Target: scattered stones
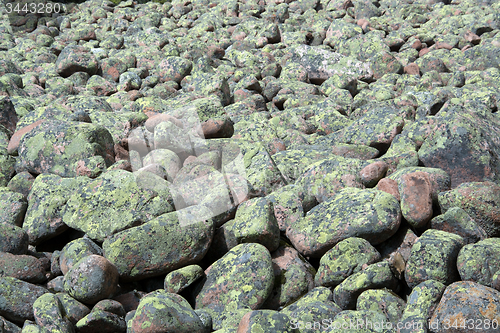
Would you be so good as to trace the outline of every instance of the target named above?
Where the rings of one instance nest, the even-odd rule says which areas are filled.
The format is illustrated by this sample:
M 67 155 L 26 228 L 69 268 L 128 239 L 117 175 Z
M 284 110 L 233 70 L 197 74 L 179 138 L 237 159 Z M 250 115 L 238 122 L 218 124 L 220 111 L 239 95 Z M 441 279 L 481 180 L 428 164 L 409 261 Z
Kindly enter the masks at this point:
M 499 3 L 494 1 L 345 1 L 341 0 L 265 1 L 86 1 L 55 15 L 9 13 L 9 20 L 0 20 L 0 332 L 273 332 L 361 331 L 344 327 L 361 321 L 379 324 L 360 330 L 372 333 L 469 332 L 472 317 L 484 332 L 497 332 L 500 282 L 499 249 L 500 117 Z

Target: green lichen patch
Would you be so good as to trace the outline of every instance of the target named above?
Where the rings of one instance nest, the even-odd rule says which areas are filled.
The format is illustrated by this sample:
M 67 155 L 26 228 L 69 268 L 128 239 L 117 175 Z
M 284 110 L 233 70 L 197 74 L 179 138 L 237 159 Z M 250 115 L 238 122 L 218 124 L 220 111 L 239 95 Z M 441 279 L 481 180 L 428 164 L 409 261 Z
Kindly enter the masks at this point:
M 457 266 L 460 276 L 463 281 L 472 281 L 492 288 L 494 282 L 493 277 L 496 272 L 500 270 L 500 238 L 488 238 L 473 244 L 465 245 L 460 251 L 457 258 Z
M 34 321 L 33 306 L 37 298 L 50 292 L 46 289 L 37 285 L 22 281 L 12 277 L 0 277 L 0 282 L 2 286 L 0 290 L 0 315 L 8 320 L 18 324 L 22 324 L 26 320 Z
M 248 313 L 243 317 L 238 326 L 238 330 L 244 333 L 249 333 L 262 332 L 266 330 L 278 333 L 286 333 L 290 332 L 289 324 L 290 318 L 287 316 L 279 312 L 270 310 L 256 310 Z
M 315 284 L 327 287 L 334 287 L 341 283 L 345 278 L 362 270 L 363 266 L 372 264 L 380 260 L 380 253 L 365 239 L 354 237 L 350 237 L 338 243 L 321 257 L 318 271 L 315 277 Z
M 174 293 L 179 293 L 183 290 L 191 285 L 196 281 L 201 278 L 205 276 L 203 269 L 197 265 L 189 265 L 184 267 L 180 268 L 169 273 L 165 278 L 164 287 L 167 292 Z
M 205 328 L 198 316 L 193 310 L 187 301 L 181 296 L 161 290 L 157 290 L 142 298 L 132 319 L 130 325 L 130 332 L 133 333 L 148 331 L 175 331 L 188 333 L 189 332 L 205 332 Z
M 48 293 L 39 297 L 33 304 L 34 316 L 37 324 L 45 329 L 50 330 L 50 332 L 59 333 L 74 332 L 74 328 L 69 320 L 66 316 L 64 308 L 58 297 L 53 294 Z
M 286 234 L 296 248 L 304 255 L 316 257 L 320 257 L 339 242 L 350 237 L 358 237 L 363 238 L 374 244 L 379 244 L 394 234 L 400 225 L 401 217 L 401 212 L 398 201 L 390 194 L 376 190 L 369 189 L 365 190 L 349 187 L 339 191 L 329 199 L 314 207 L 303 219 L 291 224 Z
M 406 306 L 406 302 L 400 297 L 392 291 L 385 289 L 370 289 L 372 290 L 367 290 L 360 294 L 357 300 L 356 307 L 358 311 L 362 310 L 377 311 L 384 314 L 388 322 L 394 323 L 399 321 Z
M 21 227 L 23 222 L 24 216 L 26 212 L 27 206 L 27 202 L 23 195 L 23 194 L 11 191 L 8 187 L 0 187 L 1 198 L 0 199 L 0 220 L 1 222 Z
M 93 239 L 103 241 L 105 237 L 138 224 L 146 222 L 155 217 L 173 210 L 172 205 L 164 205 L 170 199 L 148 189 L 141 188 L 134 174 L 121 170 L 111 170 L 92 181 L 80 187 L 79 191 L 72 194 L 67 200 L 66 206 L 62 212 L 62 220 L 67 226 L 86 232 Z
M 192 206 L 178 211 L 164 214 L 144 224 L 118 233 L 106 239 L 103 244 L 104 256 L 112 262 L 118 269 L 121 279 L 128 280 L 139 280 L 151 276 L 155 276 L 167 273 L 188 264 L 195 264 L 204 257 L 213 237 L 214 227 L 212 220 L 203 217 L 212 215 L 206 208 L 199 206 Z
M 269 296 L 272 290 L 274 278 L 270 253 L 264 246 L 254 243 L 247 243 L 238 245 L 232 249 L 221 258 L 209 267 L 206 272 L 207 277 L 203 285 L 196 298 L 196 309 L 205 309 L 211 314 L 214 322 L 214 328 L 218 329 L 225 313 L 239 309 L 250 309 L 254 310 L 259 308 Z
M 410 256 L 407 262 L 405 275 L 405 279 L 409 286 L 413 287 L 426 280 L 431 279 L 438 281 L 444 284 L 449 284 L 455 281 L 459 278 L 458 272 L 456 266 L 456 260 L 459 252 L 463 245 L 463 239 L 461 236 L 438 230 L 429 229 L 416 241 L 411 250 Z

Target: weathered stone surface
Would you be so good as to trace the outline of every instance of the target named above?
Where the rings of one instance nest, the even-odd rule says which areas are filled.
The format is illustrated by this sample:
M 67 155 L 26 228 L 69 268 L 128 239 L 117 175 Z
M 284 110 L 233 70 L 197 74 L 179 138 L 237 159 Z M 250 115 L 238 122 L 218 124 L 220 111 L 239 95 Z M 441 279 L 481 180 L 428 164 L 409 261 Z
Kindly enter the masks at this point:
M 465 183 L 458 186 L 454 189 L 439 194 L 439 204 L 442 211 L 446 211 L 452 207 L 460 207 L 487 233 L 489 237 L 495 237 L 500 236 L 500 212 L 497 206 L 497 202 L 500 202 L 500 186 L 492 182 L 474 182 L 470 183 Z
M 220 259 L 213 264 L 205 271 L 206 277 L 196 298 L 196 309 L 206 309 L 212 316 L 214 329 L 219 329 L 224 316 L 238 309 L 249 311 L 259 309 L 272 292 L 274 277 L 272 265 L 272 260 L 268 250 L 262 245 L 254 243 L 247 243 L 236 246 Z
M 435 333 L 445 332 L 449 326 L 444 326 L 447 322 L 453 323 L 456 319 L 458 323 L 456 332 L 466 332 L 470 331 L 468 324 L 470 324 L 469 318 L 474 318 L 474 323 L 481 322 L 483 332 L 494 332 L 498 330 L 497 324 L 500 320 L 500 316 L 498 311 L 496 311 L 500 303 L 500 292 L 494 289 L 469 281 L 458 281 L 446 287 L 443 295 L 432 316 L 429 321 L 429 331 Z
M 5 252 L 0 252 L 0 277 L 10 276 L 30 283 L 41 283 L 46 281 L 45 270 L 41 262 L 35 257 L 27 255 L 16 255 Z
M 411 250 L 411 253 L 407 263 L 405 274 L 405 280 L 411 288 L 427 280 L 432 279 L 447 285 L 458 280 L 459 277 L 456 265 L 457 256 L 464 243 L 461 236 L 438 230 L 429 229 L 416 241 Z
M 164 284 L 164 288 L 167 292 L 174 293 L 178 294 L 191 285 L 196 281 L 201 278 L 205 276 L 203 269 L 197 265 L 189 265 L 166 274 L 168 275 L 165 278 Z
M 41 296 L 34 302 L 33 307 L 35 320 L 38 325 L 51 332 L 59 332 L 61 333 L 66 332 L 71 333 L 76 331 L 70 321 L 67 317 L 63 305 L 57 296 L 53 294 L 48 293 Z
M 350 237 L 356 237 L 363 238 L 375 245 L 380 243 L 392 236 L 398 230 L 401 220 L 401 212 L 398 201 L 391 195 L 381 191 L 369 189 L 365 190 L 353 188 L 345 188 L 330 199 L 316 206 L 301 219 L 291 225 L 285 234 L 300 253 L 306 256 L 320 257 L 339 242 Z
M 457 258 L 457 267 L 462 281 L 472 281 L 488 287 L 493 287 L 493 276 L 500 271 L 500 238 L 488 238 L 473 244 L 465 245 L 460 251 Z
M 33 306 L 38 297 L 42 296 L 44 294 L 49 293 L 49 291 L 42 287 L 10 277 L 0 277 L 0 282 L 2 286 L 0 289 L 0 315 L 13 322 L 18 324 L 22 324 L 26 320 L 34 321 Z
M 164 214 L 144 224 L 118 233 L 106 239 L 103 244 L 104 256 L 117 267 L 121 279 L 128 280 L 137 280 L 152 276 L 164 274 L 186 265 L 198 263 L 205 255 L 212 240 L 214 229 L 213 221 L 209 218 L 200 220 L 200 216 L 211 216 L 210 212 L 199 206 L 192 206 L 178 211 Z M 149 260 L 143 260 L 145 256 Z

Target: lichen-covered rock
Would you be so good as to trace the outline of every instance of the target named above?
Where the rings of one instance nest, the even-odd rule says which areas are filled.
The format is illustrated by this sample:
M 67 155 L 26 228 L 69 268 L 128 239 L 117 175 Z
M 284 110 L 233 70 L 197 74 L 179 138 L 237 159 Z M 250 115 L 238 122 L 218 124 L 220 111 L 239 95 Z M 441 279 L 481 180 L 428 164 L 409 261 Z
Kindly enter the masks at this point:
M 413 288 L 411 293 L 408 298 L 406 306 L 400 319 L 401 325 L 400 333 L 416 333 L 428 330 L 428 322 L 432 313 L 432 312 L 439 301 L 446 287 L 444 284 L 434 280 L 426 280 Z
M 338 305 L 333 302 L 333 296 L 332 291 L 324 287 L 316 287 L 294 303 L 281 310 L 280 313 L 287 315 L 290 319 L 291 328 L 298 329 L 299 332 L 313 332 L 312 329 L 318 329 L 318 327 L 310 327 L 316 322 L 323 323 L 327 322 L 336 316 L 341 310 Z
M 21 324 L 26 320 L 34 321 L 33 306 L 38 297 L 42 296 L 44 294 L 49 293 L 49 291 L 42 287 L 10 277 L 0 277 L 0 282 L 2 286 L 0 289 L 0 315 L 17 324 Z
M 334 318 L 327 322 L 327 328 L 335 331 L 340 330 L 346 333 L 372 333 L 379 332 L 396 333 L 397 331 L 395 325 L 389 321 L 388 321 L 385 315 L 379 311 L 365 310 L 344 310 L 337 314 Z
M 438 230 L 429 229 L 420 236 L 411 249 L 411 253 L 406 266 L 405 277 L 408 286 L 413 287 L 427 280 L 432 279 L 447 285 L 458 280 L 459 277 L 456 265 L 457 256 L 464 243 L 461 236 Z
M 397 200 L 391 195 L 381 191 L 370 189 L 364 190 L 353 188 L 344 188 L 331 198 L 316 206 L 307 213 L 305 217 L 290 225 L 286 233 L 287 236 L 298 251 L 305 256 L 320 257 L 339 242 L 350 237 L 356 237 L 363 238 L 375 245 L 380 243 L 392 236 L 398 230 L 401 220 L 401 212 Z
M 80 71 L 88 73 L 89 75 L 93 75 L 97 73 L 98 67 L 98 62 L 96 58 L 93 53 L 86 48 L 82 46 L 72 45 L 68 45 L 63 49 L 59 55 L 55 64 L 56 70 L 58 74 L 64 77 L 68 77 L 74 73 Z
M 69 197 L 65 206 L 61 213 L 63 222 L 73 228 L 84 231 L 91 238 L 102 242 L 104 238 L 122 230 L 147 222 L 155 217 L 173 210 L 172 201 L 168 188 L 158 192 L 144 187 L 134 174 L 123 170 L 113 170 L 105 173 L 94 180 L 85 184 Z
M 21 255 L 26 253 L 28 250 L 28 242 L 29 238 L 27 233 L 21 228 L 14 225 L 9 224 L 5 223 L 0 223 L 0 252 L 6 252 L 11 253 L 17 255 L 17 254 Z
M 289 324 L 290 319 L 285 315 L 276 311 L 268 310 L 255 310 L 251 311 L 244 315 L 239 324 L 236 333 L 251 333 L 264 328 L 267 330 L 278 333 L 289 333 L 293 332 Z
M 462 183 L 496 180 L 498 176 L 496 153 L 491 153 L 498 151 L 500 144 L 496 139 L 499 131 L 498 120 L 490 113 L 473 112 L 460 106 L 453 106 L 445 113 L 423 120 L 414 126 L 419 129 L 416 131 L 409 129 L 408 134 L 416 141 L 421 141 L 421 146 L 417 155 L 425 167 L 440 168 L 447 172 L 451 178 L 451 187 L 455 188 Z
M 28 235 L 30 244 L 35 245 L 54 237 L 68 229 L 68 225 L 65 224 L 62 219 L 62 212 L 70 196 L 75 190 L 88 181 L 87 177 L 67 178 L 63 178 L 57 175 L 51 174 L 42 174 L 37 177 L 33 183 L 32 188 L 28 196 L 28 205 L 23 225 L 23 228 Z
M 119 276 L 117 268 L 109 261 L 105 258 L 101 256 L 92 254 L 88 256 L 84 257 L 74 264 L 72 268 L 65 274 L 64 281 L 64 290 L 72 297 L 86 304 L 94 304 L 101 300 L 109 297 L 116 292 L 118 285 L 118 280 Z
M 371 289 L 377 289 L 386 288 L 394 291 L 397 287 L 398 281 L 391 271 L 391 267 L 387 261 L 370 264 L 366 269 L 347 277 L 345 280 L 335 287 L 334 292 L 334 302 L 340 307 L 345 310 L 353 310 L 356 306 L 357 299 L 362 292 Z
M 18 173 L 8 182 L 7 186 L 10 190 L 14 192 L 20 193 L 22 194 L 24 199 L 27 199 L 27 197 L 30 191 L 35 178 L 29 172 L 25 171 L 23 172 Z
M 491 333 L 498 331 L 498 322 L 500 322 L 500 317 L 499 312 L 495 310 L 500 306 L 500 292 L 494 289 L 469 281 L 459 281 L 447 286 L 439 303 L 435 309 L 432 316 L 429 321 L 429 331 L 433 333 L 440 333 L 445 332 L 451 328 L 457 332 L 470 332 L 471 318 L 474 325 L 481 325 L 481 331 Z M 457 321 L 457 328 L 452 326 Z
M 23 222 L 27 207 L 27 203 L 26 200 L 21 193 L 13 192 L 9 188 L 5 187 L 0 187 L 1 198 L 0 199 L 0 223 L 4 223 L 13 225 L 21 227 Z
M 500 236 L 500 212 L 496 205 L 500 200 L 500 186 L 492 182 L 472 182 L 470 183 L 464 183 L 453 189 L 439 194 L 439 204 L 442 211 L 446 211 L 452 207 L 460 207 L 486 232 L 489 237 L 495 237 Z
M 316 286 L 335 287 L 351 275 L 357 273 L 367 266 L 380 260 L 380 253 L 365 239 L 354 237 L 350 237 L 338 243 L 321 257 L 320 261 L 320 265 L 314 278 Z
M 271 256 L 268 250 L 264 246 L 254 243 L 247 243 L 238 245 L 232 249 L 220 259 L 213 264 L 205 271 L 206 277 L 196 297 L 196 309 L 203 309 L 209 312 L 212 316 L 214 329 L 222 328 L 221 323 L 225 315 L 236 310 L 245 310 L 249 311 L 259 309 L 272 292 L 274 279 Z
M 399 321 L 406 306 L 406 302 L 400 297 L 392 291 L 385 289 L 371 289 L 365 291 L 358 296 L 356 306 L 356 310 L 361 311 L 363 310 L 376 311 L 380 312 L 386 316 L 388 322 L 394 323 Z
M 304 216 L 304 210 L 303 201 L 305 206 L 307 203 L 299 197 L 297 185 L 287 185 L 273 192 L 266 197 L 266 199 L 273 204 L 274 214 L 281 232 L 285 232 L 290 222 L 296 221 Z
M 425 173 L 431 184 L 431 192 L 433 203 L 437 203 L 438 197 L 439 192 L 449 191 L 451 183 L 450 176 L 443 170 L 438 168 L 422 167 L 418 167 L 407 167 L 401 168 L 391 174 L 386 178 L 394 180 L 398 183 L 398 192 L 402 186 L 403 180 L 403 176 L 408 174 L 419 173 Z
M 271 252 L 275 251 L 279 246 L 280 236 L 280 231 L 275 217 L 272 203 L 264 198 L 256 198 L 246 201 L 239 205 L 234 220 L 228 223 L 226 230 L 233 235 L 237 244 L 246 243 L 258 243 L 263 245 Z
M 164 167 L 167 174 L 167 180 L 173 181 L 181 168 L 181 161 L 178 155 L 174 152 L 172 150 L 159 148 L 151 151 L 143 158 L 142 163 L 143 166 L 147 166 L 153 164 L 157 164 Z
M 57 296 L 53 294 L 48 293 L 41 296 L 34 302 L 33 307 L 35 320 L 38 325 L 51 332 L 58 333 L 64 333 L 66 332 L 71 333 L 76 331 L 67 316 L 61 302 Z
M 274 274 L 274 284 L 273 291 L 262 307 L 277 310 L 294 302 L 308 292 L 314 287 L 314 280 L 315 270 L 309 262 L 304 258 L 291 246 L 281 241 L 280 247 L 271 254 Z
M 14 105 L 11 100 L 8 96 L 0 96 L 0 124 L 7 129 L 10 133 L 11 136 L 15 131 L 18 119 L 18 116 L 15 109 Z
M 28 171 L 35 174 L 47 173 L 51 173 L 59 175 L 63 177 L 76 177 L 75 163 L 81 160 L 101 157 L 106 164 L 101 167 L 106 168 L 112 165 L 115 160 L 114 155 L 113 140 L 108 130 L 104 126 L 80 122 L 53 121 L 43 123 L 24 135 L 21 139 L 18 151 L 20 159 L 19 164 Z
M 91 309 L 84 304 L 80 302 L 64 292 L 60 292 L 56 294 L 59 299 L 64 309 L 65 316 L 70 320 L 73 325 L 74 325 L 81 319 L 91 312 Z
M 290 46 L 287 50 L 291 58 L 287 61 L 291 63 L 296 63 L 303 66 L 307 70 L 308 77 L 311 82 L 317 82 L 321 83 L 326 80 L 334 74 L 343 73 L 348 74 L 358 79 L 369 79 L 373 75 L 368 63 L 363 63 L 337 53 L 325 50 L 317 47 L 305 45 Z
M 143 297 L 131 321 L 129 329 L 130 333 L 148 333 L 164 331 L 181 333 L 198 332 L 203 333 L 208 331 L 200 319 L 185 299 L 178 295 L 161 290 L 157 290 Z
M 0 277 L 10 276 L 30 283 L 41 283 L 46 281 L 45 270 L 41 262 L 35 257 L 27 255 L 16 255 L 5 252 L 0 252 Z
M 85 238 L 79 238 L 69 242 L 64 246 L 60 253 L 59 260 L 58 260 L 62 274 L 66 274 L 68 270 L 72 268 L 74 264 L 84 257 L 93 254 L 102 255 L 102 249 L 89 238 L 83 237 Z
M 473 244 L 465 245 L 460 251 L 457 258 L 457 267 L 462 281 L 472 281 L 489 287 L 493 287 L 493 277 L 500 269 L 500 238 L 488 238 Z
M 21 328 L 15 324 L 11 322 L 0 316 L 0 328 L 4 330 L 4 332 L 21 333 Z
M 75 326 L 78 332 L 85 333 L 89 333 L 97 331 L 104 333 L 126 333 L 127 327 L 124 317 L 117 314 L 99 309 L 94 308 L 89 314 L 77 322 Z
M 364 167 L 360 172 L 361 181 L 365 187 L 374 187 L 378 182 L 382 178 L 383 178 L 385 174 L 388 169 L 387 163 L 381 161 L 377 161 Z
M 167 274 L 164 281 L 164 288 L 167 292 L 172 293 L 178 294 L 191 285 L 196 281 L 201 278 L 205 276 L 203 269 L 197 265 L 189 265 L 178 269 Z
M 104 256 L 117 267 L 122 280 L 138 280 L 151 276 L 155 276 L 167 273 L 183 266 L 196 263 L 204 257 L 212 240 L 215 225 L 211 219 L 200 219 L 200 217 L 212 215 L 204 207 L 193 206 L 174 212 L 164 214 L 142 225 L 115 234 L 104 241 L 103 246 Z M 145 256 L 149 260 L 144 260 Z
M 184 77 L 190 74 L 193 66 L 192 62 L 188 60 L 181 57 L 172 56 L 164 59 L 158 64 L 158 74 L 162 82 L 170 81 L 174 81 L 180 83 Z
M 0 147 L 0 186 L 5 187 L 3 186 L 8 186 L 7 185 L 14 175 L 15 173 L 15 167 L 16 161 L 12 156 L 8 155 L 8 151 L 6 148 Z
M 452 207 L 444 213 L 433 218 L 430 222 L 430 228 L 433 229 L 445 231 L 459 235 L 463 237 L 465 244 L 472 244 L 489 237 L 484 230 L 468 215 L 466 211 L 459 207 Z
M 295 184 L 304 189 L 307 194 L 315 197 L 319 203 L 329 200 L 333 197 L 341 190 L 346 187 L 351 187 L 360 189 L 364 188 L 359 172 L 370 162 L 368 162 L 352 158 L 346 158 L 334 155 L 329 157 L 322 159 L 311 164 L 308 167 L 296 181 Z

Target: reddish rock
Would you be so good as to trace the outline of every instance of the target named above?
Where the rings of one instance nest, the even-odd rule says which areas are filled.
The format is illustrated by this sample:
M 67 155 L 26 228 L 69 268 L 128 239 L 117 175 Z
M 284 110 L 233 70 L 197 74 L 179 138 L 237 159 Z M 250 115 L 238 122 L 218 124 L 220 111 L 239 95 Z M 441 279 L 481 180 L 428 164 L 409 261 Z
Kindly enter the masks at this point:
M 360 174 L 361 180 L 364 186 L 369 187 L 374 187 L 377 183 L 384 175 L 388 169 L 387 163 L 381 161 L 377 161 L 370 164 L 365 167 L 361 170 L 359 174 Z
M 416 42 L 415 40 L 411 46 L 413 49 L 420 50 L 422 47 L 422 43 L 421 41 L 417 39 Z
M 206 139 L 217 138 L 230 138 L 234 133 L 234 129 L 232 121 L 228 118 L 224 118 L 226 119 L 221 119 L 217 120 L 213 119 L 209 119 L 201 124 L 201 128 L 203 132 L 203 134 Z
M 426 47 L 426 48 L 421 49 L 419 52 L 419 57 L 421 57 L 428 53 L 429 51 L 430 53 L 430 49 Z
M 432 185 L 426 173 L 417 171 L 415 172 L 406 174 L 401 177 L 400 191 L 401 199 L 401 208 L 403 216 L 414 228 L 423 228 L 431 218 L 433 213 L 432 204 Z
M 376 187 L 377 190 L 383 191 L 392 195 L 399 201 L 400 199 L 400 195 L 398 187 L 398 183 L 394 180 L 389 178 L 382 178 L 378 183 Z
M 429 322 L 429 331 L 433 333 L 469 333 L 475 331 L 472 327 L 476 328 L 479 332 L 490 333 L 499 332 L 500 316 L 500 292 L 492 288 L 488 287 L 469 281 L 459 281 L 450 285 L 445 289 L 444 293 Z
M 8 153 L 11 154 L 17 150 L 19 146 L 22 136 L 29 132 L 39 125 L 43 122 L 44 122 L 44 119 L 40 119 L 35 122 L 20 129 L 13 134 L 9 142 L 7 149 Z
M 151 132 L 154 132 L 154 128 L 160 123 L 165 121 L 169 121 L 181 128 L 183 128 L 183 125 L 181 121 L 174 117 L 168 114 L 165 114 L 157 113 L 153 115 L 145 122 L 146 129 Z
M 404 67 L 404 71 L 406 74 L 413 75 L 420 75 L 420 70 L 417 64 L 413 63 L 411 63 Z

